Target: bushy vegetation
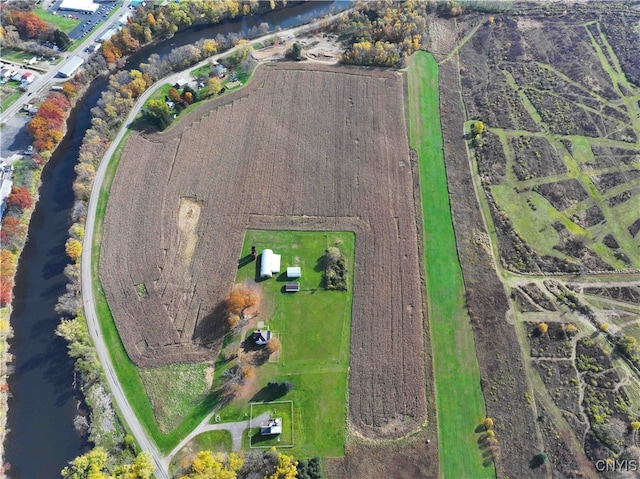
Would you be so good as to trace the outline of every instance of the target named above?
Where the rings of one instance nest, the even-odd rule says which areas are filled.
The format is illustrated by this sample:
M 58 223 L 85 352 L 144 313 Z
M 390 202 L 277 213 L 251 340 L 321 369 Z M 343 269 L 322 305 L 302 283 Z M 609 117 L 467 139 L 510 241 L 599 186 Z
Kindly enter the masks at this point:
M 324 284 L 327 290 L 347 290 L 347 276 L 346 261 L 338 247 L 329 247 L 322 259 L 324 270 Z
M 330 25 L 328 30 L 337 34 L 348 46 L 340 60 L 347 64 L 395 67 L 403 66 L 406 58 L 421 47 L 422 38 L 427 34 L 426 14 L 435 9 L 435 4 L 431 2 L 417 2 L 413 1 L 395 2 L 374 1 L 362 4 Z
M 227 455 L 220 453 L 213 454 L 210 450 L 200 451 L 196 458 L 188 467 L 185 474 L 181 475 L 179 479 L 229 478 L 246 479 L 253 478 L 276 479 L 294 479 L 299 478 L 322 479 L 317 458 L 307 461 L 302 467 L 305 475 L 300 475 L 302 464 L 291 456 L 276 451 L 274 447 L 262 452 L 253 451 L 242 455 L 232 453 Z M 309 462 L 313 461 L 310 468 Z M 311 471 L 310 475 L 307 471 Z
M 96 479 L 109 479 L 122 478 L 149 479 L 152 477 L 154 469 L 151 454 L 147 452 L 142 452 L 131 462 L 127 464 L 113 467 L 111 459 L 104 448 L 97 447 L 85 454 L 78 457 L 69 463 L 61 472 L 63 479 L 81 479 L 85 478 Z

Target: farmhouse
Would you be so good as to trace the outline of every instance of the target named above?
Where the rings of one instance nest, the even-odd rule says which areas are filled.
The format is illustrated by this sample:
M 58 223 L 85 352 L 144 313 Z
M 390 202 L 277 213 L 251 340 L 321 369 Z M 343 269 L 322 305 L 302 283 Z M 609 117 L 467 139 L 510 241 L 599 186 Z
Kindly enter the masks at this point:
M 274 254 L 271 249 L 264 249 L 261 254 L 261 259 L 260 274 L 261 278 L 271 278 L 273 274 L 280 272 L 281 255 Z
M 266 345 L 271 338 L 271 331 L 269 330 L 257 330 L 252 333 L 252 338 L 257 345 Z
M 261 435 L 276 435 L 282 433 L 282 418 L 271 418 L 261 425 L 260 431 Z
M 59 70 L 58 75 L 67 78 L 73 75 L 84 62 L 84 59 L 78 56 L 72 58 Z

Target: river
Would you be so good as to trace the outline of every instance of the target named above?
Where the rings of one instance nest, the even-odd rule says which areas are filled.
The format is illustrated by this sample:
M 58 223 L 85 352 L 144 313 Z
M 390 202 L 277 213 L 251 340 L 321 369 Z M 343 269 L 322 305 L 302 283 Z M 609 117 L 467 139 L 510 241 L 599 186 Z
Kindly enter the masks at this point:
M 13 370 L 8 382 L 11 393 L 5 444 L 5 464 L 10 465 L 7 476 L 18 479 L 47 479 L 59 477 L 59 472 L 69 461 L 90 449 L 86 438 L 75 431 L 73 424 L 81 400 L 74 388 L 73 362 L 67 355 L 66 342 L 53 333 L 60 320 L 54 309 L 58 297 L 64 293 L 66 280 L 62 272 L 69 261 L 64 248 L 71 222 L 70 212 L 74 202 L 72 186 L 79 148 L 86 129 L 90 127 L 90 111 L 96 104 L 107 83 L 105 79 L 97 79 L 90 87 L 82 100 L 78 102 L 67 122 L 67 133 L 43 171 L 39 199 L 30 223 L 28 239 L 19 261 L 11 320 L 15 336 L 10 342 L 10 351 L 14 355 Z M 138 68 L 139 64 L 154 53 L 162 55 L 179 46 L 231 32 L 244 32 L 265 22 L 269 23 L 270 30 L 290 28 L 347 7 L 347 1 L 328 2 L 311 2 L 268 13 L 225 22 L 215 26 L 199 26 L 177 33 L 174 37 L 142 50 L 130 58 L 127 68 Z

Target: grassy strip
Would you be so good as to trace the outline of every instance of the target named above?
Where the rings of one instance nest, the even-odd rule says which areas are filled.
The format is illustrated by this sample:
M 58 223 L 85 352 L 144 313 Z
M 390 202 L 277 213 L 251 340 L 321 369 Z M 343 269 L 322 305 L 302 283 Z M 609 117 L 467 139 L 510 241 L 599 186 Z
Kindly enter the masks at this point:
M 219 430 L 215 431 L 209 431 L 196 436 L 193 441 L 195 442 L 200 450 L 210 450 L 213 452 L 232 452 L 232 441 L 231 432 L 224 430 Z
M 20 98 L 21 94 L 20 92 L 16 91 L 14 91 L 9 94 L 1 100 L 0 107 L 3 111 L 5 109 L 14 103 Z
M 36 56 L 32 53 L 27 52 L 4 47 L 3 46 L 1 56 L 5 59 L 17 63 L 23 63 L 24 60 L 28 60 Z
M 60 15 L 56 15 L 52 14 L 41 8 L 38 8 L 33 11 L 36 15 L 47 23 L 60 30 L 68 34 L 70 32 L 78 25 L 82 22 L 78 19 L 64 17 Z
M 424 227 L 424 241 L 429 313 L 434 357 L 440 449 L 441 475 L 445 477 L 495 477 L 495 469 L 485 467 L 474 430 L 486 412 L 483 395 L 480 386 L 480 374 L 469 316 L 465 306 L 464 287 L 451 218 L 439 115 L 438 69 L 435 59 L 427 52 L 418 52 L 413 56 L 408 74 L 410 145 L 418 152 Z

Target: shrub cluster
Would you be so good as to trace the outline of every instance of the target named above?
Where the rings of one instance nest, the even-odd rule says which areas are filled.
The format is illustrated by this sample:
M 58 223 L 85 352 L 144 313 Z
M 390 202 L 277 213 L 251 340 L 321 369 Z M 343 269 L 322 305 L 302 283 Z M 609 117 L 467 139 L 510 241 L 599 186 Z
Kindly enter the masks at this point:
M 336 247 L 329 247 L 323 257 L 324 269 L 324 282 L 326 289 L 333 290 L 347 290 L 347 273 L 346 262 L 340 250 Z

